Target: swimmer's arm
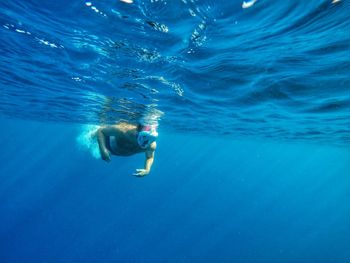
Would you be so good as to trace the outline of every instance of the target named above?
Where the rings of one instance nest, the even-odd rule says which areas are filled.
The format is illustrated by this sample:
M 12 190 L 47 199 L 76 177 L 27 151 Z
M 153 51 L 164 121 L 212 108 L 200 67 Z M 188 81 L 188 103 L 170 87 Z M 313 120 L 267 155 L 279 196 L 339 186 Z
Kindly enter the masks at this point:
M 145 170 L 147 173 L 147 175 L 150 171 L 154 160 L 155 146 L 152 150 L 152 147 L 150 147 L 151 149 L 146 151 L 145 156 L 146 154 L 145 158 L 146 156 L 145 163 Z
M 135 174 L 133 175 L 141 177 L 149 174 L 151 170 L 152 165 L 154 160 L 154 156 L 156 147 L 156 142 L 153 142 L 150 146 L 150 147 L 145 153 L 145 158 L 146 156 L 145 162 L 144 169 L 137 169 Z
M 115 136 L 118 132 L 119 130 L 114 126 L 106 126 L 98 129 L 97 134 L 97 139 L 99 146 L 100 151 L 102 159 L 106 161 L 110 161 L 110 153 L 106 146 L 106 142 L 107 136 Z

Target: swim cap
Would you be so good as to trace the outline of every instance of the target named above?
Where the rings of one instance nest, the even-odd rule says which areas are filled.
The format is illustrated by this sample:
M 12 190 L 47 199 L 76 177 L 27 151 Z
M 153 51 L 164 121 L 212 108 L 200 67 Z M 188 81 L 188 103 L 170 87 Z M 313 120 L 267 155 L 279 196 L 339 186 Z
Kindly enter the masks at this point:
M 143 126 L 141 130 L 138 134 L 137 141 L 139 145 L 142 149 L 145 149 L 149 147 L 152 142 L 156 141 L 157 136 L 158 138 L 158 133 L 156 130 L 156 126 L 146 125 L 147 126 Z

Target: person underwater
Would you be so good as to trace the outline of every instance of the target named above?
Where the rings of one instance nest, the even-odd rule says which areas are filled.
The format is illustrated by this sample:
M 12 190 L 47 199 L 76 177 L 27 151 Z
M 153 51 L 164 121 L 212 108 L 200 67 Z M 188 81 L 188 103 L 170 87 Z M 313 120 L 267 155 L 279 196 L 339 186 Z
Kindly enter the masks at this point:
M 101 126 L 96 133 L 98 143 L 101 156 L 101 158 L 110 163 L 112 155 L 121 156 L 129 156 L 135 154 L 145 152 L 145 163 L 143 169 L 136 169 L 135 176 L 142 177 L 149 174 L 154 160 L 154 156 L 156 148 L 156 140 L 158 136 L 157 127 L 156 125 L 151 125 L 133 124 L 125 122 L 120 122 L 114 125 Z

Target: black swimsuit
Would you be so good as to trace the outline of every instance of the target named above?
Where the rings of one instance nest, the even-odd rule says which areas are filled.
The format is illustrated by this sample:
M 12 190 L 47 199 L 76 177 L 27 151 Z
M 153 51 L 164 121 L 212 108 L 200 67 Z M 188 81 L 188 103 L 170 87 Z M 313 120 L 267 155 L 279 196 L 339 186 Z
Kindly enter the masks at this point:
M 108 136 L 106 139 L 106 148 L 112 153 L 116 155 L 118 154 L 115 151 L 117 145 L 116 144 L 115 138 L 113 135 L 114 139 L 114 141 L 111 137 L 113 136 Z M 112 147 L 111 144 L 111 138 L 113 141 L 114 144 L 115 142 L 115 147 Z

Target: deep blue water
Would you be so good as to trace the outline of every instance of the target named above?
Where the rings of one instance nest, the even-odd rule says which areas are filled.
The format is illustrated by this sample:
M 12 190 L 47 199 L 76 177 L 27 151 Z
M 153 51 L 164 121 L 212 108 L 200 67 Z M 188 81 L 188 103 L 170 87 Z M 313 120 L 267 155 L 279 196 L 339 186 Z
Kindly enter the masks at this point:
M 350 21 L 350 1 L 259 1 L 248 8 L 242 8 L 243 1 L 184 0 L 180 1 L 104 1 L 0 1 L 0 145 L 0 262 L 291 262 L 350 263 Z M 121 119 L 135 122 L 150 117 L 156 118 L 159 123 L 159 138 L 155 162 L 150 175 L 144 178 L 129 176 L 143 165 L 143 155 L 137 155 L 126 158 L 115 158 L 108 164 L 91 156 L 77 140 L 86 124 L 112 123 Z

